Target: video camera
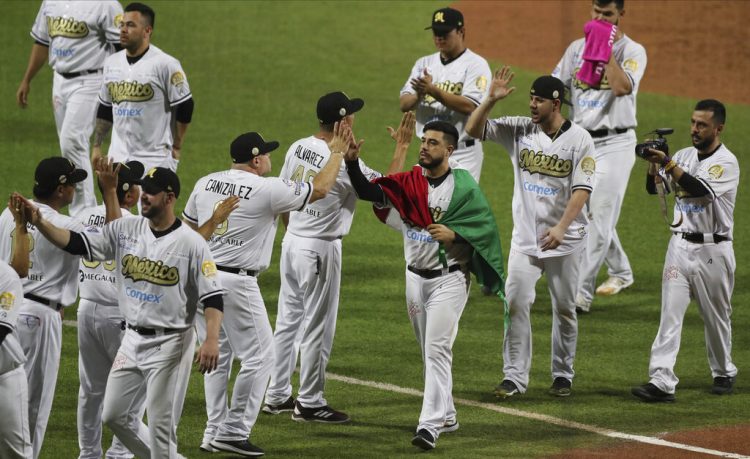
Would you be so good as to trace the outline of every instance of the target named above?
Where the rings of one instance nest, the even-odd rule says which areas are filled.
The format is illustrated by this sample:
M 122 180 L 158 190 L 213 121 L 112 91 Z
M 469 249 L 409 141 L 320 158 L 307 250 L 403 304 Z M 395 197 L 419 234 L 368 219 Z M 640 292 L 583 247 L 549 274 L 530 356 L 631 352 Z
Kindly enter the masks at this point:
M 657 138 L 646 140 L 642 143 L 637 144 L 635 148 L 635 154 L 641 158 L 646 159 L 648 154 L 646 150 L 650 148 L 662 151 L 663 152 L 668 155 L 669 154 L 667 140 L 664 136 L 672 134 L 675 130 L 672 128 L 659 128 L 646 134 L 649 135 L 656 135 Z

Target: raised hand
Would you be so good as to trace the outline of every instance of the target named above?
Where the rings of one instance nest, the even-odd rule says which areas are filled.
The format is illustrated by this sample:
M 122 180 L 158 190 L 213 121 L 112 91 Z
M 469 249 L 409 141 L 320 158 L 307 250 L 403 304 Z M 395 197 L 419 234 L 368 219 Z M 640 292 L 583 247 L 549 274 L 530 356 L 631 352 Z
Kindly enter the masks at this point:
M 111 159 L 105 159 L 101 157 L 94 161 L 94 171 L 97 176 L 103 190 L 111 190 L 117 188 L 118 176 L 122 163 L 113 163 Z
M 412 87 L 418 94 L 421 97 L 429 93 L 429 89 L 432 84 L 433 78 L 426 67 L 423 71 L 423 75 L 417 78 L 410 79 L 410 83 Z
M 18 211 L 23 213 L 23 217 L 26 222 L 36 225 L 41 218 L 41 214 L 38 207 L 31 201 L 27 199 L 15 191 L 11 197 L 14 209 L 18 209 Z
M 410 144 L 413 139 L 415 130 L 415 113 L 412 111 L 407 111 L 402 117 L 398 130 L 394 130 L 390 125 L 387 129 L 391 137 L 399 144 Z
M 349 156 L 358 154 L 358 149 L 350 154 L 350 146 L 353 142 L 353 135 L 350 127 L 346 123 L 340 122 L 336 122 L 334 125 L 333 136 L 328 143 L 329 150 L 333 153 L 338 153 Z
M 490 99 L 494 101 L 498 101 L 503 99 L 515 91 L 516 87 L 509 87 L 515 75 L 507 64 L 500 69 L 498 69 L 495 73 L 490 87 L 489 94 Z
M 240 198 L 234 195 L 225 199 L 218 204 L 215 208 L 210 219 L 215 223 L 216 227 L 226 221 L 229 216 L 233 211 L 239 207 Z

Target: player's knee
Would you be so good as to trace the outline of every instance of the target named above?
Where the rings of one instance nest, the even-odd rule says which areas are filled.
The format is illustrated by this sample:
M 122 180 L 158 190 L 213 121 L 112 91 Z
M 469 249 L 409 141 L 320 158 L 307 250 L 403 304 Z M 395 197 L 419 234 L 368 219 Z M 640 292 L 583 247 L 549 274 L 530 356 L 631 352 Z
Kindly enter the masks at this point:
M 60 135 L 60 146 L 63 156 L 70 158 L 70 155 L 80 156 L 80 154 L 88 155 L 88 147 L 84 138 L 81 136 L 72 135 L 71 133 L 61 132 Z
M 128 411 L 124 409 L 121 409 L 116 406 L 105 404 L 102 411 L 102 422 L 112 430 L 116 430 L 127 425 L 128 415 Z

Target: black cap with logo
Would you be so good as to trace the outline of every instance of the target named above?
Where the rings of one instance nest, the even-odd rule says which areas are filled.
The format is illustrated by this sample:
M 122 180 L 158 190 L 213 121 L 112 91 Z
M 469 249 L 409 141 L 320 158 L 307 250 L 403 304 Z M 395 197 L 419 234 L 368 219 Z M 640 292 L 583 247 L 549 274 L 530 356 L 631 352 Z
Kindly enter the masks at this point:
M 431 25 L 425 28 L 425 30 L 432 29 L 435 34 L 445 34 L 455 29 L 458 29 L 464 26 L 464 19 L 461 12 L 452 8 L 447 7 L 436 10 L 433 14 Z
M 141 180 L 141 185 L 144 192 L 154 195 L 163 192 L 170 192 L 175 194 L 175 197 L 179 197 L 180 189 L 180 184 L 179 179 L 175 172 L 167 168 L 161 167 L 154 167 L 149 170 Z
M 34 195 L 45 194 L 53 190 L 60 185 L 73 185 L 86 179 L 88 175 L 87 171 L 75 167 L 75 164 L 68 159 L 61 157 L 50 157 L 42 160 L 36 167 L 35 174 Z
M 563 82 L 557 78 L 549 75 L 545 75 L 539 77 L 534 81 L 530 90 L 530 95 L 552 100 L 557 99 L 563 103 L 568 105 L 572 105 L 565 97 L 565 86 Z
M 266 142 L 258 132 L 249 132 L 240 135 L 231 143 L 230 150 L 230 154 L 234 163 L 245 163 L 260 155 L 267 154 L 273 151 L 279 147 L 279 142 L 275 141 Z
M 118 173 L 118 183 L 117 185 L 118 191 L 126 192 L 130 189 L 132 185 L 141 184 L 141 178 L 143 177 L 145 168 L 141 162 L 137 161 L 129 161 L 125 163 L 121 163 L 120 169 Z
M 318 100 L 317 107 L 317 115 L 318 119 L 321 124 L 329 124 L 337 122 L 347 116 L 357 112 L 362 109 L 364 105 L 364 101 L 358 98 L 350 99 L 342 92 L 338 91 L 324 95 Z

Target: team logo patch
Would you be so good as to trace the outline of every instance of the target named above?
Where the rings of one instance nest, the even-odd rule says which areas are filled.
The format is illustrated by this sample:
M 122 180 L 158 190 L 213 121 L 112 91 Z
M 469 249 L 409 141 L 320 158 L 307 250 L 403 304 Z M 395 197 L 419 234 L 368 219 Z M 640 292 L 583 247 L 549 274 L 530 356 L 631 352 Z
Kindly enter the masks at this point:
M 433 22 L 439 22 L 444 23 L 445 21 L 444 16 L 444 12 L 436 12 L 434 16 Z
M 117 14 L 115 17 L 113 22 L 115 27 L 120 27 L 122 22 L 123 22 L 123 14 Z
M 429 208 L 429 210 L 433 218 L 433 222 L 439 222 L 442 218 L 445 213 L 445 212 L 442 208 L 438 206 L 439 207 Z
M 61 37 L 78 39 L 86 37 L 89 33 L 89 29 L 87 25 L 84 21 L 78 21 L 73 18 L 67 17 L 47 17 L 48 34 L 50 38 Z
M 722 166 L 720 165 L 713 165 L 708 169 L 708 173 L 709 177 L 713 180 L 718 180 L 723 174 L 724 170 Z
M 560 159 L 557 154 L 551 155 L 546 155 L 541 152 L 536 152 L 529 149 L 523 149 L 520 153 L 520 159 L 519 164 L 520 168 L 532 174 L 537 173 L 544 175 L 555 177 L 565 177 L 571 174 L 573 166 L 572 160 L 568 160 Z
M 476 86 L 480 91 L 484 91 L 487 86 L 487 79 L 485 76 L 481 76 L 477 78 L 476 82 Z
M 107 89 L 110 95 L 111 100 L 115 104 L 128 101 L 133 102 L 142 102 L 150 100 L 154 97 L 154 91 L 150 83 L 141 84 L 136 81 L 120 81 L 107 83 Z
M 206 261 L 202 263 L 201 270 L 204 276 L 210 278 L 216 275 L 217 271 L 217 269 L 216 264 L 212 261 Z
M 594 174 L 595 170 L 595 161 L 592 157 L 588 156 L 584 158 L 583 158 L 581 162 L 581 168 L 584 173 L 589 176 Z
M 171 75 L 170 80 L 171 84 L 174 85 L 179 85 L 185 82 L 185 75 L 180 71 L 177 71 Z
M 407 305 L 407 309 L 409 317 L 412 319 L 421 312 L 421 309 L 418 303 L 414 301 L 409 301 Z
M 634 72 L 636 72 L 638 68 L 638 62 L 633 59 L 627 59 L 622 63 L 622 68 L 627 71 Z
M 136 282 L 141 280 L 158 285 L 167 286 L 176 285 L 180 279 L 178 268 L 165 265 L 161 260 L 155 261 L 145 258 L 141 258 L 131 254 L 127 254 L 121 259 L 123 276 Z
M 674 265 L 669 265 L 671 266 L 665 267 L 663 274 L 663 279 L 664 281 L 675 280 L 678 278 L 679 274 L 679 269 L 678 267 Z
M 15 295 L 10 292 L 3 292 L 0 295 L 0 308 L 7 311 L 11 309 L 14 305 L 15 301 Z

